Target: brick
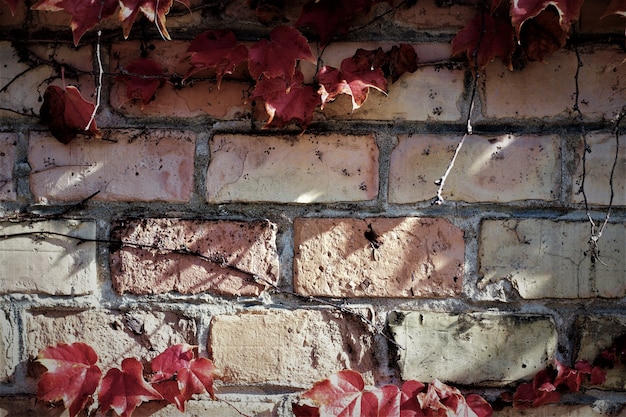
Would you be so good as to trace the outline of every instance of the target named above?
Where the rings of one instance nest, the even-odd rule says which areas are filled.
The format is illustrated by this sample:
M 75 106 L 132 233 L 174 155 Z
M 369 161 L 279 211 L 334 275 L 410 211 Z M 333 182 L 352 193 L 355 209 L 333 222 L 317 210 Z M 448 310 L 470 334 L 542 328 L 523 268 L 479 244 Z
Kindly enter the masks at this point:
M 0 133 L 0 201 L 16 201 L 16 186 L 13 177 L 13 171 L 15 163 L 17 142 L 18 138 L 16 134 L 10 133 Z
M 43 348 L 61 343 L 83 342 L 92 346 L 98 355 L 99 365 L 105 372 L 111 367 L 120 367 L 123 358 L 134 357 L 140 360 L 150 360 L 170 346 L 179 343 L 196 344 L 196 328 L 193 320 L 171 312 L 133 310 L 126 312 L 103 310 L 89 310 L 81 312 L 67 311 L 28 312 L 25 316 L 26 355 L 33 359 Z
M 31 134 L 28 159 L 32 170 L 30 177 L 30 188 L 36 201 L 52 203 L 57 202 L 80 201 L 99 191 L 92 199 L 98 201 L 143 201 L 186 202 L 190 199 L 193 188 L 193 177 L 195 145 L 195 137 L 191 132 L 153 129 L 145 131 L 127 130 L 114 131 L 104 140 L 96 140 L 77 138 L 68 145 L 62 144 L 48 134 L 38 133 Z
M 554 357 L 557 345 L 557 334 L 554 322 L 548 317 L 532 315 L 521 315 L 478 313 L 455 314 L 411 311 L 398 311 L 392 313 L 389 318 L 391 332 L 397 343 L 406 349 L 399 351 L 399 363 L 402 380 L 414 379 L 427 382 L 435 378 L 457 384 L 499 386 L 525 379 L 530 379 Z
M 41 417 L 69 417 L 69 410 L 64 411 L 62 407 L 49 405 L 43 401 L 38 401 L 36 397 L 22 396 L 7 396 L 5 397 L 0 397 L 0 416 L 5 417 L 30 417 L 34 416 Z
M 507 202 L 523 200 L 553 200 L 558 197 L 560 188 L 560 141 L 557 136 L 521 136 L 505 135 L 490 137 L 472 135 L 467 138 L 444 185 L 443 196 L 446 200 L 473 202 Z M 402 204 L 430 200 L 436 196 L 438 187 L 435 183 L 445 172 L 457 146 L 461 138 L 457 135 L 453 136 L 425 135 L 400 135 L 397 147 L 392 151 L 389 178 L 389 202 Z
M 593 133 L 588 135 L 587 142 L 591 149 L 586 155 L 586 163 L 585 190 L 588 203 L 594 205 L 609 205 L 611 193 L 610 180 L 611 171 L 615 160 L 616 144 L 615 135 L 611 133 Z M 618 152 L 618 157 L 613 176 L 613 206 L 626 206 L 626 144 L 621 142 Z M 576 203 L 584 202 L 583 194 L 579 192 L 582 179 L 583 168 L 582 164 L 583 142 L 581 138 L 576 155 L 576 166 L 572 185 L 571 196 L 572 201 Z
M 624 409 L 616 415 L 614 414 L 608 414 L 595 409 L 591 406 L 587 405 L 556 405 L 550 404 L 534 408 L 526 409 L 522 410 L 511 407 L 507 407 L 498 411 L 494 411 L 493 417 L 517 417 L 521 416 L 528 417 L 605 417 L 608 415 L 612 415 L 615 417 L 626 417 L 626 409 Z
M 210 141 L 211 159 L 207 174 L 207 199 L 210 203 L 271 201 L 276 202 L 314 203 L 341 201 L 355 201 L 370 200 L 376 197 L 378 192 L 378 160 L 379 152 L 373 135 L 360 136 L 332 134 L 328 135 L 303 135 L 296 137 L 217 135 Z
M 352 219 L 348 218 L 314 219 L 297 218 L 294 222 L 294 288 L 299 294 L 335 297 L 458 297 L 462 290 L 464 254 L 463 231 L 444 219 L 430 218 L 382 218 Z M 370 225 L 376 236 L 376 248 L 368 238 Z
M 439 32 L 447 32 L 455 35 L 462 28 L 476 16 L 478 11 L 477 7 L 469 2 L 463 2 L 463 4 L 455 4 L 451 2 L 440 5 L 443 2 L 435 0 L 425 0 L 411 7 L 400 7 L 395 10 L 393 16 L 393 22 L 399 25 L 426 31 L 435 30 Z
M 6 311 L 0 309 L 0 327 L 1 331 L 0 336 L 0 383 L 9 383 L 14 381 L 14 372 L 19 360 L 19 346 L 17 329 Z
M 486 80 L 483 94 L 484 106 L 484 115 L 488 118 L 515 118 L 519 120 L 531 118 L 555 118 L 570 121 L 576 116 L 573 112 L 577 61 L 575 53 L 562 50 L 549 56 L 542 62 L 529 62 L 522 71 L 511 72 L 498 62 L 486 66 Z M 623 59 L 623 52 L 616 48 L 605 48 L 595 47 L 590 50 L 581 50 L 581 59 L 583 63 L 579 75 L 580 95 L 579 99 L 581 111 L 586 121 L 595 121 L 613 118 L 620 109 L 622 104 L 626 99 L 626 90 L 620 88 L 620 79 L 626 78 L 626 68 L 621 63 Z M 550 85 L 549 92 L 545 87 Z
M 113 82 L 110 97 L 111 106 L 128 116 L 183 117 L 209 116 L 214 118 L 227 120 L 238 119 L 251 116 L 252 107 L 250 103 L 246 103 L 245 98 L 249 95 L 250 84 L 243 80 L 242 73 L 237 73 L 231 81 L 224 80 L 219 88 L 215 81 L 197 80 L 192 77 L 187 86 L 180 88 L 171 84 L 167 83 L 157 90 L 154 100 L 145 106 L 140 100 L 128 100 L 126 93 L 126 85 L 120 81 Z M 184 59 L 189 43 L 180 41 L 162 42 L 153 42 L 155 49 L 149 53 L 149 58 L 159 63 L 167 74 L 178 74 L 183 77 L 191 67 L 188 61 Z M 128 41 L 112 45 L 111 71 L 118 71 L 139 58 L 136 51 L 140 50 L 140 43 Z M 198 76 L 215 77 L 215 73 L 208 73 L 198 73 Z
M 279 268 L 276 244 L 276 226 L 267 221 L 214 221 L 159 219 L 142 219 L 116 222 L 113 226 L 112 240 L 134 243 L 112 250 L 110 263 L 113 286 L 120 293 L 151 294 L 175 291 L 185 294 L 204 292 L 228 295 L 259 295 L 266 285 L 255 281 L 256 275 L 270 282 L 277 282 Z M 200 256 L 168 252 L 167 249 L 180 249 L 181 247 Z M 155 248 L 164 248 L 160 252 Z
M 96 239 L 96 228 L 94 222 L 82 222 L 75 220 L 60 220 L 30 223 L 1 223 L 1 229 L 3 235 L 17 235 L 26 233 L 26 235 L 0 240 L 0 294 L 17 293 L 39 293 L 59 295 L 75 295 L 92 294 L 97 287 L 96 254 L 96 245 L 92 242 L 82 242 L 62 235 L 88 239 Z M 50 232 L 56 234 L 40 237 L 29 233 Z
M 626 224 L 608 224 L 599 242 L 600 260 L 592 263 L 590 254 L 584 256 L 589 250 L 590 226 L 589 222 L 572 222 L 535 219 L 525 220 L 487 220 L 482 222 L 479 253 L 480 273 L 483 277 L 483 282 L 491 282 L 501 280 L 509 280 L 522 298 L 529 299 L 552 298 L 586 298 L 593 297 L 620 298 L 626 294 L 626 257 L 624 253 L 626 246 Z
M 218 315 L 213 317 L 210 328 L 209 350 L 216 367 L 221 370 L 222 380 L 228 384 L 265 384 L 306 388 L 310 388 L 314 382 L 325 378 L 341 369 L 348 368 L 364 373 L 374 368 L 374 360 L 371 338 L 361 321 L 357 318 L 326 310 L 286 310 L 266 309 L 262 311 L 248 312 L 231 315 Z
M 591 315 L 579 317 L 576 326 L 579 333 L 577 342 L 578 350 L 576 354 L 576 360 L 587 360 L 593 362 L 603 350 L 611 347 L 615 339 L 626 334 L 626 317 L 622 316 L 612 316 Z M 611 369 L 607 369 L 607 380 L 600 388 L 607 389 L 626 390 L 626 365 L 622 364 Z
M 133 412 L 133 417 L 170 417 L 174 416 L 187 417 L 212 416 L 227 417 L 255 416 L 266 417 L 278 417 L 278 412 L 276 404 L 265 402 L 251 400 L 241 401 L 233 401 L 228 397 L 228 403 L 221 401 L 200 401 L 192 400 L 185 403 L 185 412 L 181 412 L 172 404 L 164 405 L 164 402 L 160 402 L 152 401 L 148 403 L 144 403 Z
M 25 3 L 21 2 L 17 2 L 15 13 L 12 13 L 11 10 L 6 2 L 2 2 L 0 5 L 0 27 L 5 28 L 19 26 L 23 25 L 25 21 L 27 8 Z
M 43 95 L 48 84 L 62 86 L 63 82 L 54 67 L 45 65 L 33 66 L 27 72 L 29 65 L 21 60 L 16 50 L 11 46 L 10 42 L 0 42 L 0 62 L 2 62 L 2 71 L 0 71 L 0 85 L 5 86 L 19 75 L 19 79 L 12 83 L 0 96 L 0 107 L 14 110 L 15 112 L 25 114 L 38 114 L 42 103 L 39 101 Z M 78 49 L 66 45 L 56 44 L 39 44 L 29 45 L 28 50 L 38 57 L 46 61 L 54 61 L 65 65 L 70 68 L 76 68 L 83 71 L 92 71 L 92 55 L 93 49 L 89 46 L 85 46 Z M 94 91 L 94 78 L 90 75 L 70 76 L 70 72 L 66 70 L 66 84 L 77 86 L 85 98 L 90 100 Z M 3 111 L 1 114 L 6 117 L 17 117 L 16 113 Z

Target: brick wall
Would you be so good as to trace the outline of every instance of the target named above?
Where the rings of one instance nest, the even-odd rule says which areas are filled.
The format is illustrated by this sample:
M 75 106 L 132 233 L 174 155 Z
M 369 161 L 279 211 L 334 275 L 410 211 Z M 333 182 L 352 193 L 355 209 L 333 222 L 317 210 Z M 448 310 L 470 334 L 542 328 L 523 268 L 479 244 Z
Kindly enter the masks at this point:
M 581 121 L 573 114 L 577 51 L 565 49 L 513 73 L 496 61 L 482 72 L 473 119 L 474 135 L 469 136 L 444 187 L 444 205 L 430 205 L 437 192 L 435 181 L 443 174 L 464 131 L 469 104 L 471 74 L 463 64 L 427 65 L 449 60 L 451 37 L 477 12 L 472 5 L 438 6 L 434 0 L 423 0 L 410 9 L 400 9 L 366 29 L 328 47 L 324 62 L 336 66 L 359 47 L 370 49 L 402 42 L 413 44 L 423 65 L 390 86 L 388 97 L 373 91 L 363 107 L 353 112 L 344 96 L 327 106 L 307 131 L 263 129 L 262 105 L 244 101 L 251 87 L 243 78 L 227 78 L 218 89 L 214 81 L 199 80 L 189 89 L 166 85 L 148 106 L 126 100 L 124 86 L 106 76 L 98 122 L 103 140 L 78 138 L 67 146 L 56 141 L 38 121 L 39 96 L 56 71 L 42 61 L 62 63 L 81 71 L 65 75 L 87 95 L 94 92 L 94 50 L 88 36 L 77 49 L 68 45 L 67 17 L 60 13 L 32 12 L 21 3 L 14 18 L 0 0 L 0 87 L 25 72 L 0 92 L 0 416 L 59 416 L 61 411 L 35 401 L 36 383 L 32 360 L 42 348 L 60 342 L 86 341 L 96 348 L 103 367 L 118 365 L 127 355 L 149 360 L 172 343 L 198 344 L 200 353 L 211 358 L 224 375 L 217 391 L 248 415 L 287 416 L 296 393 L 336 371 L 349 367 L 363 373 L 370 384 L 438 378 L 494 399 L 503 386 L 527 380 L 554 358 L 571 365 L 577 359 L 591 359 L 626 330 L 626 141 L 622 139 L 613 183 L 614 199 L 610 220 L 599 242 L 600 258 L 593 263 L 588 244 L 590 226 L 579 189 L 582 172 L 582 129 L 592 150 L 586 156 L 586 197 L 596 223 L 603 220 L 610 194 L 608 180 L 615 153 L 612 119 L 626 102 L 626 69 L 621 48 L 602 42 L 579 48 Z M 181 59 L 192 36 L 209 28 L 231 27 L 248 40 L 268 32 L 239 0 L 215 14 L 195 12 L 167 18 L 173 42 L 149 39 L 149 56 L 171 72 L 186 73 Z M 565 403 L 522 413 L 506 408 L 497 416 L 598 416 L 626 404 L 626 372 L 612 370 L 606 389 L 567 397 Z M 106 22 L 113 36 L 104 37 L 102 53 L 107 72 L 139 58 L 141 25 L 136 23 L 130 40 L 122 41 L 117 23 Z M 604 2 L 587 2 L 578 31 L 605 39 L 623 32 L 623 21 L 608 18 L 603 25 L 590 17 Z M 187 415 L 239 416 L 234 408 L 199 397 L 188 405 Z M 135 416 L 177 416 L 175 409 L 152 403 L 142 406 Z M 26 49 L 43 62 L 29 70 L 22 57 Z M 286 18 L 296 20 L 299 8 L 290 5 Z M 17 36 L 28 36 L 27 44 L 10 42 Z M 131 247 L 107 243 L 121 240 L 132 241 Z M 355 312 L 329 307 L 327 301 Z M 53 232 L 42 239 L 32 233 Z

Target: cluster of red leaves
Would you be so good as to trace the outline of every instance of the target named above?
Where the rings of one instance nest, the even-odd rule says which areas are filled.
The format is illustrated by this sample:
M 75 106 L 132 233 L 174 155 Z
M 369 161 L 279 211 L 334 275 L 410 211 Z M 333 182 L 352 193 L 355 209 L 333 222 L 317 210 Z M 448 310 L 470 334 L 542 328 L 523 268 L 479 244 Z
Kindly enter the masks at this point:
M 556 360 L 554 366 L 549 366 L 536 374 L 532 382 L 524 383 L 520 384 L 514 393 L 504 393 L 500 396 L 504 402 L 512 403 L 515 408 L 524 409 L 541 406 L 546 404 L 559 402 L 563 393 L 574 393 L 580 391 L 582 384 L 599 385 L 603 384 L 606 379 L 606 373 L 601 367 L 593 366 L 587 361 L 578 361 L 573 368 L 567 366 Z
M 333 416 L 350 417 L 375 417 L 379 416 L 394 417 L 431 417 L 441 416 L 490 417 L 492 413 L 492 407 L 482 397 L 476 394 L 471 394 L 466 397 L 457 389 L 444 384 L 436 380 L 426 386 L 418 381 L 406 381 L 400 389 L 394 385 L 387 385 L 380 388 L 365 386 L 362 376 L 357 371 L 345 370 L 317 383 L 309 390 L 303 394 L 302 398 L 310 400 L 316 405 L 300 404 L 294 404 L 292 409 L 296 417 L 329 417 Z
M 481 13 L 460 30 L 452 41 L 453 55 L 465 54 L 474 71 L 482 69 L 496 57 L 500 58 L 508 67 L 512 69 L 512 56 L 518 48 L 528 60 L 541 61 L 548 55 L 562 48 L 569 36 L 572 24 L 579 19 L 584 0 L 491 0 L 490 10 Z M 622 0 L 612 0 L 603 17 L 612 14 L 626 15 L 626 2 Z
M 195 358 L 192 346 L 185 344 L 173 345 L 151 361 L 151 366 L 153 373 L 149 383 L 144 377 L 143 365 L 135 358 L 124 358 L 120 368 L 109 369 L 102 379 L 102 371 L 96 364 L 98 360 L 97 354 L 89 345 L 82 343 L 72 343 L 49 347 L 40 352 L 36 360 L 48 370 L 42 375 L 38 385 L 38 398 L 43 401 L 60 402 L 69 410 L 70 417 L 74 417 L 85 408 L 96 392 L 98 401 L 98 411 L 102 416 L 112 409 L 120 417 L 130 417 L 137 406 L 144 402 L 155 400 L 166 400 L 176 405 L 179 410 L 184 411 L 185 403 L 194 394 L 208 393 L 214 398 L 212 382 L 215 372 L 212 362 L 205 358 Z

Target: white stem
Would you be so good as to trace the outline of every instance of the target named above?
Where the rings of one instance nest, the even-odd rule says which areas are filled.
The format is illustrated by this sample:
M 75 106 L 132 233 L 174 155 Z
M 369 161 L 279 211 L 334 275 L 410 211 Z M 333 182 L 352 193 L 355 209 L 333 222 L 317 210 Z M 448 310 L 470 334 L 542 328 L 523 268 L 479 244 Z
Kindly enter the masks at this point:
M 98 78 L 96 90 L 96 101 L 94 109 L 88 123 L 84 130 L 89 130 L 90 125 L 94 122 L 96 114 L 99 108 L 101 101 L 102 80 L 103 76 L 103 69 L 101 57 L 100 46 L 101 34 L 101 30 L 97 31 L 98 38 L 96 48 L 96 54 L 98 65 Z

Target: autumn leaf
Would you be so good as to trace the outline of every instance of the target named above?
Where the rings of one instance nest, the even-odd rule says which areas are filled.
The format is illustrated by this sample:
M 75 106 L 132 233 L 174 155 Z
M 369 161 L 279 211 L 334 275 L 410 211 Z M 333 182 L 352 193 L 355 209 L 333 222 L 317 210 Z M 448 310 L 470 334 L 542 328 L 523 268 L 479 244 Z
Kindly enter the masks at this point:
M 144 402 L 163 399 L 163 397 L 158 391 L 145 381 L 143 377 L 143 366 L 136 358 L 125 358 L 122 363 L 122 369 L 113 368 L 108 371 L 102 381 L 99 393 L 99 412 L 105 415 L 108 410 L 112 410 L 121 417 L 129 417 L 137 406 Z
M 317 79 L 320 85 L 318 92 L 321 96 L 322 102 L 322 108 L 328 102 L 333 101 L 339 94 L 347 94 L 351 96 L 352 100 L 352 109 L 355 110 L 362 106 L 369 94 L 369 88 L 374 88 L 384 93 L 387 93 L 387 81 L 384 74 L 380 68 L 373 69 L 369 66 L 363 65 L 363 61 L 352 58 L 342 60 L 341 69 L 326 66 L 321 68 L 317 75 Z
M 295 73 L 297 60 L 305 60 L 315 62 L 306 38 L 295 29 L 287 26 L 279 26 L 270 32 L 270 40 L 263 39 L 251 46 L 249 50 L 249 72 L 256 81 L 262 77 L 278 78 L 283 77 L 289 80 Z
M 580 16 L 580 10 L 584 0 L 511 0 L 510 12 L 511 20 L 518 38 L 523 24 L 530 19 L 534 18 L 549 6 L 555 7 L 559 16 L 559 24 L 564 32 L 569 32 L 572 23 L 578 20 Z
M 102 20 L 114 14 L 118 6 L 118 0 L 39 0 L 32 6 L 32 10 L 58 11 L 65 10 L 71 17 L 70 26 L 73 33 L 74 44 L 77 46 L 81 38 L 87 31 L 98 24 Z
M 191 399 L 192 395 L 207 392 L 214 398 L 213 383 L 215 368 L 212 362 L 205 358 L 194 358 L 193 346 L 186 344 L 177 344 L 169 348 L 152 360 L 151 365 L 154 374 L 151 380 L 154 384 L 154 388 L 169 401 L 175 404 L 180 411 L 184 412 L 186 400 Z
M 612 0 L 607 8 L 601 18 L 611 15 L 620 15 L 626 17 L 626 0 Z
M 408 44 L 401 44 L 399 45 L 394 45 L 391 50 L 387 53 L 388 59 L 389 75 L 394 83 L 405 73 L 412 73 L 416 71 L 418 67 L 417 62 L 417 54 L 413 46 Z
M 316 108 L 320 103 L 320 97 L 313 86 L 303 84 L 303 75 L 300 71 L 296 71 L 290 83 L 283 78 L 263 78 L 256 85 L 251 98 L 253 99 L 260 98 L 264 101 L 265 109 L 269 117 L 265 127 L 275 127 L 280 128 L 285 126 L 292 122 L 296 122 L 302 129 L 306 129 L 313 119 L 313 115 Z
M 425 386 L 423 383 L 412 380 L 404 382 L 401 388 L 400 409 L 400 417 L 425 417 L 425 415 L 421 408 L 419 401 L 418 403 L 417 395 L 425 390 Z
M 156 61 L 146 58 L 141 58 L 138 60 L 134 61 L 126 66 L 120 75 L 115 78 L 126 84 L 126 94 L 129 99 L 141 99 L 144 106 L 147 105 L 154 99 L 156 91 L 166 82 L 163 76 L 164 71 L 161 65 Z
M 247 0 L 246 3 L 250 9 L 255 11 L 256 16 L 261 23 L 266 24 L 286 20 L 283 12 L 284 2 L 283 0 Z
M 483 14 L 476 17 L 472 20 L 462 29 L 457 34 L 452 42 L 452 56 L 464 53 L 473 71 L 480 70 L 497 57 L 501 59 L 509 69 L 512 69 L 511 58 L 515 48 L 515 44 L 512 27 L 509 19 L 502 17 L 498 14 L 494 16 L 487 14 Z
M 560 26 L 557 12 L 552 8 L 548 8 L 539 13 L 537 16 L 527 21 L 522 28 L 520 35 L 520 43 L 528 59 L 532 61 L 542 61 L 547 56 L 565 46 L 566 41 L 568 37 L 568 33 Z
M 45 91 L 42 106 L 40 110 L 40 117 L 42 122 L 48 126 L 53 136 L 61 142 L 66 144 L 76 137 L 77 134 L 82 133 L 98 138 L 101 138 L 101 133 L 97 128 L 95 120 L 90 121 L 91 117 L 95 108 L 94 104 L 85 100 L 75 86 L 69 86 L 62 88 L 51 84 Z
M 292 403 L 292 410 L 295 417 L 320 417 L 320 411 L 318 407 L 314 407 L 306 404 L 300 404 Z
M 4 2 L 8 5 L 11 12 L 12 16 L 14 16 L 17 9 L 17 4 L 18 4 L 20 0 L 4 0 Z
M 219 88 L 224 75 L 228 74 L 232 74 L 237 66 L 248 58 L 248 49 L 243 45 L 237 45 L 236 37 L 232 31 L 209 30 L 204 32 L 196 37 L 191 43 L 187 51 L 192 67 L 186 74 L 183 80 L 204 69 L 215 69 Z
M 140 12 L 151 22 L 155 23 L 160 35 L 165 39 L 169 40 L 171 39 L 166 27 L 166 17 L 173 3 L 173 0 L 119 0 L 120 8 L 120 19 L 122 22 L 124 37 L 128 38 L 132 26 Z M 176 0 L 190 8 L 189 0 Z
M 96 391 L 101 375 L 101 369 L 95 365 L 98 359 L 97 355 L 91 347 L 83 343 L 74 343 L 72 344 L 60 344 L 54 347 L 49 347 L 40 352 L 36 360 L 48 369 L 42 376 L 38 384 L 38 396 L 40 400 L 56 402 L 62 400 L 65 407 L 69 409 L 70 417 L 74 417 L 83 409 L 89 398 Z

